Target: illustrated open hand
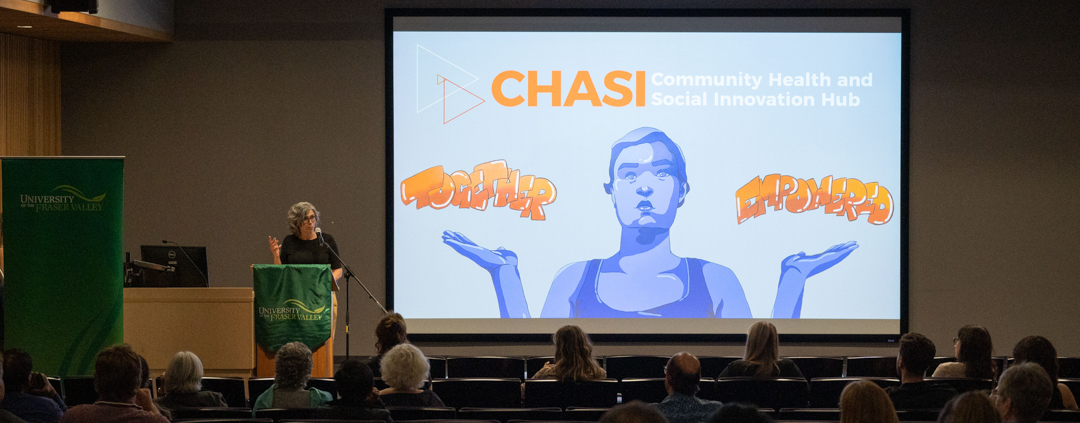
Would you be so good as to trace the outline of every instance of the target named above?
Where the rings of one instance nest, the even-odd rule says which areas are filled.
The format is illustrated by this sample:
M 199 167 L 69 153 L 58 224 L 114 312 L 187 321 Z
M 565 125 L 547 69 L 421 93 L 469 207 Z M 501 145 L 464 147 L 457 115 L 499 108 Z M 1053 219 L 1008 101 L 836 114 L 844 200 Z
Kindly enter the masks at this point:
M 854 240 L 846 243 L 835 245 L 820 254 L 812 255 L 807 255 L 803 252 L 789 256 L 782 261 L 782 269 L 793 267 L 802 273 L 807 278 L 828 269 L 843 260 L 856 249 L 859 247 Z
M 450 231 L 444 231 L 442 236 L 443 242 L 451 247 L 460 254 L 471 260 L 478 265 L 488 270 L 504 265 L 511 265 L 516 266 L 518 263 L 517 255 L 513 252 L 500 247 L 496 250 L 492 250 L 479 246 L 461 233 Z

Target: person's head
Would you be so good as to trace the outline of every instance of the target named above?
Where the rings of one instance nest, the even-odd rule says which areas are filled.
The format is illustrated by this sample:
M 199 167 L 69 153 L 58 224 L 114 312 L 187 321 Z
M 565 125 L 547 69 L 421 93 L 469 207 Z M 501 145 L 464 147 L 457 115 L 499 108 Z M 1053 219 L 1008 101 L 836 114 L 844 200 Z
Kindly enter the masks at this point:
M 381 360 L 380 367 L 382 379 L 392 388 L 399 390 L 411 390 L 421 388 L 429 375 L 430 365 L 427 359 L 419 349 L 411 344 L 399 344 L 386 353 Z
M 295 235 L 299 236 L 302 230 L 314 231 L 314 228 L 319 226 L 320 222 L 320 214 L 311 203 L 305 202 L 299 202 L 290 207 L 287 218 L 290 231 Z
M 31 375 L 33 371 L 33 365 L 31 357 L 27 352 L 17 349 L 10 349 L 3 352 L 3 378 L 7 391 L 12 392 L 21 392 L 26 391 L 29 387 Z
M 765 321 L 759 321 L 751 326 L 747 334 L 747 339 L 743 359 L 757 366 L 757 375 L 762 376 L 771 374 L 779 358 L 779 343 L 777 330 L 773 324 Z
M 902 336 L 899 342 L 899 350 L 897 360 L 897 366 L 898 374 L 903 375 L 905 371 L 910 376 L 924 377 L 926 371 L 933 361 L 936 352 L 936 348 L 934 344 L 930 339 L 923 335 L 918 333 L 909 333 Z
M 605 191 L 611 195 L 619 221 L 623 227 L 668 229 L 673 224 L 677 208 L 682 205 L 690 187 L 687 180 L 685 161 L 681 149 L 664 133 L 654 128 L 644 127 L 632 131 L 612 145 L 609 169 L 609 182 L 604 185 Z
M 773 421 L 770 417 L 760 412 L 756 406 L 733 403 L 729 403 L 724 405 L 710 417 L 707 423 L 772 423 Z
M 848 384 L 841 393 L 840 402 L 840 423 L 897 423 L 898 419 L 895 409 L 887 393 L 875 383 L 867 380 L 860 380 Z
M 995 407 L 1001 416 L 1003 421 L 1034 422 L 1039 420 L 1047 409 L 1053 393 L 1054 386 L 1045 370 L 1033 361 L 1010 366 L 1002 375 L 995 391 Z
M 654 407 L 637 400 L 625 404 L 621 404 L 611 408 L 600 417 L 598 423 L 668 423 L 668 420 Z
M 665 368 L 665 381 L 669 394 L 674 393 L 679 393 L 684 395 L 693 396 L 698 392 L 701 372 L 700 361 L 694 356 L 687 352 L 679 352 L 670 358 Z
M 204 372 L 203 366 L 200 359 L 193 353 L 189 351 L 183 351 L 175 354 L 166 369 L 163 381 L 167 394 L 184 394 L 198 392 L 201 388 L 201 383 Z
M 1027 336 L 1017 343 L 1013 350 L 1013 355 L 1016 363 L 1031 362 L 1038 364 L 1045 370 L 1055 385 L 1057 384 L 1059 367 L 1056 349 L 1047 338 L 1040 336 Z
M 598 377 L 599 368 L 592 357 L 593 346 L 588 336 L 579 326 L 568 325 L 562 327 L 555 332 L 553 339 L 556 349 L 555 354 L 556 376 L 561 379 L 586 380 Z
M 992 360 L 993 348 L 990 334 L 985 328 L 975 325 L 965 325 L 959 331 L 954 343 L 954 350 L 957 361 L 965 364 L 965 377 L 992 379 L 996 377 L 996 368 Z
M 98 353 L 95 365 L 94 385 L 100 400 L 112 402 L 132 402 L 141 386 L 142 378 L 139 356 L 126 344 L 111 346 Z
M 397 313 L 388 313 L 380 319 L 375 329 L 375 333 L 376 341 L 375 346 L 377 351 L 377 355 L 382 355 L 399 344 L 408 343 L 407 336 L 406 325 L 403 316 Z
M 371 369 L 368 366 L 357 359 L 349 359 L 341 364 L 340 368 L 334 375 L 335 386 L 342 399 L 351 400 L 361 400 L 367 397 L 371 393 L 373 385 L 373 377 Z
M 950 400 L 942 409 L 936 423 L 1001 423 L 1001 416 L 996 410 L 989 396 L 984 391 L 970 391 L 959 395 Z
M 278 350 L 275 357 L 275 383 L 280 390 L 293 391 L 304 389 L 310 377 L 313 366 L 312 352 L 303 342 L 292 342 L 283 345 Z

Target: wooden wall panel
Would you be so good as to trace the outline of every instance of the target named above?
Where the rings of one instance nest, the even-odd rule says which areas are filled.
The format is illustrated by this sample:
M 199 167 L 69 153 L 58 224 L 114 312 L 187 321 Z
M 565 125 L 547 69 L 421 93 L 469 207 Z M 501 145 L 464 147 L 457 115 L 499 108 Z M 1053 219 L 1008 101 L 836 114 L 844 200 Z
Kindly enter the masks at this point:
M 61 156 L 60 110 L 60 73 L 59 42 L 0 34 L 0 156 Z

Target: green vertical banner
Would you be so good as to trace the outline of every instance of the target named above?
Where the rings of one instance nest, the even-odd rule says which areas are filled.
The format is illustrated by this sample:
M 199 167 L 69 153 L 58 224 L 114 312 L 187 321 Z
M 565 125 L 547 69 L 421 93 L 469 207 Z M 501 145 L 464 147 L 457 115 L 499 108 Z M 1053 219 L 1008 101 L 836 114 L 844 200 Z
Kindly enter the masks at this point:
M 3 158 L 1 163 L 3 188 L 3 231 L 6 271 L 4 299 L 6 347 L 26 350 L 34 358 L 35 370 L 51 375 L 92 375 L 96 354 L 106 347 L 123 341 L 123 158 L 34 157 L 30 158 Z
M 253 268 L 254 284 L 254 333 L 256 343 L 272 353 L 286 343 L 300 341 L 313 350 L 326 341 L 331 333 L 331 318 L 332 308 L 331 285 L 332 272 L 329 265 L 278 265 L 254 264 Z

